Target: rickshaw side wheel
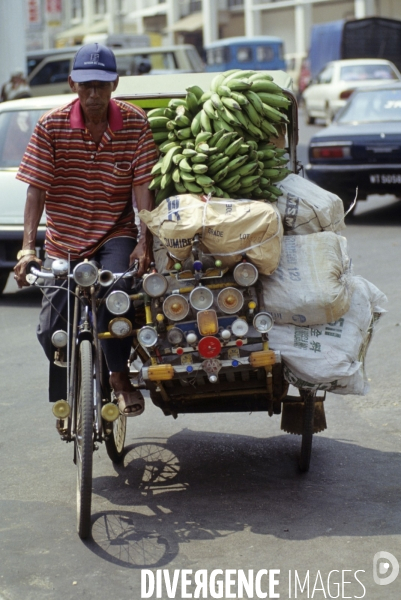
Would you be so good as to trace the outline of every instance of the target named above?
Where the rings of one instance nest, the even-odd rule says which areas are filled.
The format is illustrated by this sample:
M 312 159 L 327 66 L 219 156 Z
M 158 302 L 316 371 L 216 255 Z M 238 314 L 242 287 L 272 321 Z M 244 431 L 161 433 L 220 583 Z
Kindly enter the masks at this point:
M 314 421 L 315 401 L 316 393 L 308 390 L 299 390 L 304 402 L 304 411 L 302 433 L 301 453 L 299 459 L 299 468 L 301 472 L 308 472 L 309 470 L 312 448 L 312 444 L 314 425 Z

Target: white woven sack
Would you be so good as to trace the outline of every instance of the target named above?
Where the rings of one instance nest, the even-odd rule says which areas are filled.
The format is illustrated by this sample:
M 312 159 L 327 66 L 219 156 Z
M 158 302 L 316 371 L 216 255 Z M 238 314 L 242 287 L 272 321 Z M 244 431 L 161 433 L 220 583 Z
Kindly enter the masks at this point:
M 342 200 L 336 195 L 320 187 L 306 179 L 296 174 L 291 174 L 275 185 L 284 193 L 277 199 L 277 206 L 282 218 L 285 235 L 303 234 L 302 235 L 324 231 L 332 231 L 337 232 L 345 229 L 344 216 L 344 209 Z
M 364 368 L 364 362 L 373 329 L 373 323 L 384 310 L 380 305 L 387 301 L 384 294 L 374 285 L 361 277 L 352 277 L 353 294 L 349 311 L 341 318 L 335 322 L 317 326 L 302 327 L 291 325 L 274 326 L 269 335 L 270 344 L 273 349 L 281 351 L 287 380 L 297 387 L 316 389 L 324 389 L 341 394 L 366 394 L 368 386 Z
M 352 292 L 349 282 L 349 260 L 346 250 L 346 239 L 334 233 L 328 232 L 301 236 L 284 236 L 282 240 L 282 251 L 279 266 L 271 276 L 260 276 L 263 289 L 263 298 L 266 310 L 272 313 L 275 322 L 281 324 L 298 324 L 304 326 L 336 321 L 348 311 Z
M 162 201 L 153 211 L 141 210 L 139 214 L 140 219 L 144 222 L 153 234 L 158 237 L 169 253 L 178 260 L 183 260 L 191 254 L 193 241 L 195 234 L 200 232 L 202 227 L 203 213 L 205 204 L 201 201 L 200 197 L 194 194 L 183 194 L 170 197 Z

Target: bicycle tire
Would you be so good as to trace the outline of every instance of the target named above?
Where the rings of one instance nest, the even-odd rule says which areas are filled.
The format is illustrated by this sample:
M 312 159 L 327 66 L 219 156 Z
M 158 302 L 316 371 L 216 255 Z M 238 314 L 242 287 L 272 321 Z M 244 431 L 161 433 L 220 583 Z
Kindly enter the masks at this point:
M 303 422 L 302 437 L 301 450 L 299 460 L 299 468 L 301 472 L 307 472 L 309 471 L 311 456 L 314 425 L 315 396 L 315 392 L 308 392 L 303 393 L 304 403 L 304 411 Z
M 77 530 L 81 540 L 89 537 L 91 530 L 91 511 L 93 464 L 93 452 L 94 446 L 93 435 L 94 403 L 93 405 L 94 391 L 92 349 L 91 341 L 83 340 L 79 347 L 79 357 L 76 396 L 77 422 L 75 440 L 75 448 L 77 471 Z

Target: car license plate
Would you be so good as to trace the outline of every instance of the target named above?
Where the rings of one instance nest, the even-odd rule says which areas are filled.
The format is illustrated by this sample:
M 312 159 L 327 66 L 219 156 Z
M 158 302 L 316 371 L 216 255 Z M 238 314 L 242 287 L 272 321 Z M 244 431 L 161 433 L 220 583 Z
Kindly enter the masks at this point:
M 401 184 L 401 174 L 393 173 L 395 174 L 371 174 L 369 178 L 370 178 L 370 183 L 373 184 L 391 185 L 396 184 Z

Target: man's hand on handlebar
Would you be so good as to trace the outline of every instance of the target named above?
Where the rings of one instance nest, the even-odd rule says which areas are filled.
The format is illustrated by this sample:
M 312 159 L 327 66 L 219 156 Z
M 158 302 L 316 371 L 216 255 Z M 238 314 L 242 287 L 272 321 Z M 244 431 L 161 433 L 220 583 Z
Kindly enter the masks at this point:
M 31 255 L 26 256 L 22 257 L 13 269 L 14 271 L 14 278 L 16 281 L 19 288 L 25 287 L 30 285 L 26 279 L 27 272 L 26 271 L 28 264 L 33 262 L 37 263 L 39 269 L 42 265 L 42 261 L 38 258 Z
M 153 239 L 149 231 L 145 237 L 138 238 L 138 242 L 134 250 L 130 256 L 130 264 L 133 264 L 136 259 L 138 262 L 138 276 L 141 277 L 147 270 L 150 264 L 154 260 L 153 255 Z

